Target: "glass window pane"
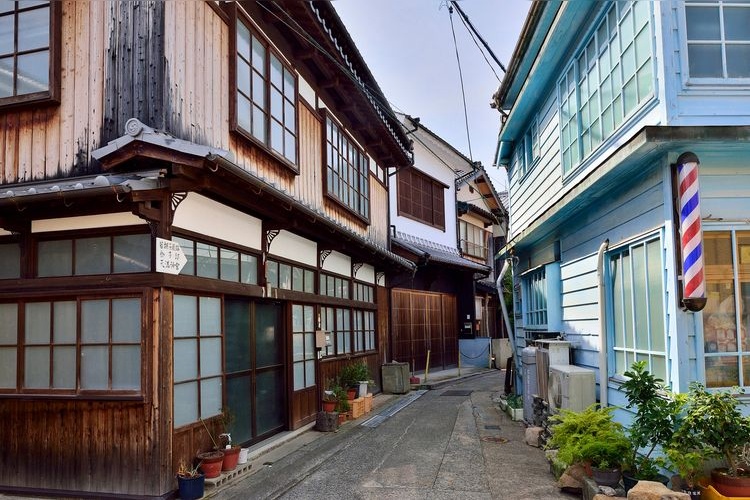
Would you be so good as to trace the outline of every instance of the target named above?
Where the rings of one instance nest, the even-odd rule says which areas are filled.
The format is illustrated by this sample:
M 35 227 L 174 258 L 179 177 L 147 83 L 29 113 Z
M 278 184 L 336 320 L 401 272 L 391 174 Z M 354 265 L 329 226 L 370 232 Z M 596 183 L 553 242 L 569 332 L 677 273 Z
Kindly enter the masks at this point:
M 315 337 L 313 333 L 306 333 L 304 336 L 304 354 L 306 359 L 310 359 L 314 358 L 315 349 L 314 344 L 314 339 Z
M 209 297 L 200 297 L 200 336 L 217 335 L 221 335 L 221 301 L 219 298 Z
M 284 132 L 283 128 L 281 124 L 275 120 L 271 120 L 271 147 L 276 151 L 283 154 L 283 144 Z
M 17 343 L 18 335 L 18 305 L 14 303 L 4 303 L 0 305 L 0 345 L 11 345 Z
M 746 7 L 730 7 L 728 6 L 724 8 L 724 24 L 725 40 L 731 40 L 750 41 L 750 8 Z
M 243 96 L 238 93 L 236 102 L 237 108 L 237 125 L 243 129 L 247 131 L 252 131 L 252 122 L 251 118 L 252 112 L 252 107 L 249 99 Z
M 297 362 L 299 363 L 294 363 L 293 367 L 294 377 L 294 391 L 300 390 L 305 388 L 305 383 L 304 376 L 305 376 L 304 369 L 304 362 Z
M 292 319 L 293 325 L 292 331 L 296 333 L 303 331 L 303 324 L 304 320 L 303 315 L 303 306 L 299 305 L 292 305 Z
M 739 367 L 738 363 L 739 359 L 737 356 L 720 356 L 716 357 L 705 357 L 706 386 L 710 388 L 729 387 L 733 387 L 739 385 Z
M 198 420 L 198 386 L 197 382 L 192 382 L 181 384 L 175 384 L 174 389 L 173 401 L 174 423 L 175 428 L 194 422 Z
M 311 332 L 315 329 L 314 324 L 315 319 L 313 306 L 305 306 L 304 311 L 304 330 L 307 332 Z
M 77 314 L 75 301 L 61 301 L 53 303 L 53 343 L 58 344 L 74 344 L 76 341 L 76 326 Z
M 264 78 L 256 72 L 252 72 L 252 92 L 250 96 L 253 102 L 259 109 L 259 111 L 266 110 L 266 92 Z M 261 117 L 259 125 L 263 126 L 264 119 Z
M 27 347 L 25 350 L 25 375 L 24 388 L 50 388 L 50 347 Z
M 249 64 L 241 58 L 239 56 L 237 59 L 237 88 L 239 92 L 241 92 L 246 96 L 251 96 L 251 84 L 250 86 L 251 70 Z
M 665 317 L 663 303 L 664 298 L 663 279 L 663 270 L 661 260 L 661 245 L 659 241 L 652 241 L 647 243 L 647 254 L 648 264 L 647 277 L 649 316 L 649 322 L 651 334 L 651 343 L 650 350 L 661 352 L 666 352 L 664 321 Z
M 256 322 L 255 326 L 256 334 L 256 342 L 255 346 L 257 367 L 261 367 L 275 365 L 281 362 L 280 338 L 282 333 L 277 329 L 278 317 L 278 306 L 262 304 L 256 304 Z
M 237 29 L 237 50 L 243 57 L 249 61 L 251 59 L 250 52 L 250 40 L 251 36 L 248 29 L 242 22 L 238 20 L 236 25 Z
M 197 297 L 181 295 L 174 295 L 174 304 L 173 323 L 174 337 L 184 337 L 197 336 Z
M 49 87 L 49 51 L 44 51 L 35 53 L 18 56 L 17 61 L 18 70 L 17 73 L 17 95 L 38 92 L 47 91 Z
M 110 255 L 111 253 L 109 237 L 98 237 L 96 238 L 83 238 L 75 240 L 75 274 L 79 275 L 98 274 L 106 274 L 110 272 Z
M 139 345 L 134 345 L 130 346 L 113 346 L 112 351 L 112 389 L 121 390 L 136 390 L 140 389 L 140 380 L 141 350 Z
M 112 341 L 116 343 L 140 343 L 141 339 L 141 307 L 140 299 L 136 298 L 131 298 L 127 299 L 112 299 Z
M 36 302 L 25 304 L 25 340 L 26 344 L 45 344 L 50 343 L 51 311 L 50 302 Z
M 0 54 L 8 54 L 14 52 L 14 35 L 15 31 L 14 24 L 14 16 L 6 16 L 0 17 Z M 4 6 L 0 5 L 0 10 L 1 12 Z M 9 6 L 14 4 L 8 2 Z
M 286 98 L 292 101 L 294 101 L 296 97 L 295 94 L 295 77 L 293 73 L 289 69 L 285 67 L 284 70 L 284 93 Z
M 265 143 L 267 141 L 266 124 L 266 115 L 263 110 L 253 105 L 252 112 L 252 128 L 251 132 L 253 136 L 259 139 L 260 141 Z
M 202 338 L 200 341 L 200 371 L 201 377 L 221 375 L 222 371 L 221 358 L 221 338 Z
M 722 78 L 723 76 L 721 45 L 693 44 L 689 44 L 688 48 L 689 70 L 691 77 L 709 77 Z
M 220 414 L 222 407 L 222 399 L 221 378 L 219 377 L 202 380 L 200 381 L 201 392 L 201 418 L 208 418 Z
M 16 243 L 11 243 L 9 244 L 0 244 L 0 279 L 16 278 L 20 278 L 20 245 Z M 2 85 L 2 81 L 0 77 L 0 88 Z
M 685 8 L 687 29 L 687 36 L 689 40 L 721 40 L 721 33 L 719 17 L 719 6 L 688 6 Z
M 302 268 L 296 267 L 292 267 L 292 289 L 295 291 L 303 291 L 304 285 L 304 272 Z
M 726 47 L 727 69 L 727 76 L 731 78 L 746 78 L 750 77 L 750 45 L 744 44 L 746 45 L 729 45 Z
M 17 376 L 17 349 L 14 347 L 0 347 L 0 388 L 16 388 L 17 384 L 16 378 Z
M 38 255 L 37 264 L 39 277 L 58 276 L 68 276 L 72 275 L 72 240 L 62 240 L 58 241 L 43 241 L 38 243 Z
M 109 339 L 110 325 L 109 321 L 110 315 L 109 308 L 110 300 L 89 300 L 81 302 L 81 331 L 82 343 L 108 343 Z
M 221 261 L 221 279 L 235 282 L 239 281 L 239 254 L 238 252 L 225 249 L 220 249 Z
M 249 284 L 258 284 L 257 273 L 257 257 L 253 255 L 243 254 L 241 256 L 241 279 L 242 283 Z
M 49 13 L 49 8 L 41 8 L 19 13 L 18 16 L 18 52 L 48 47 L 49 45 L 50 22 Z
M 279 288 L 284 289 L 291 289 L 291 266 L 287 264 L 279 264 Z
M 257 38 L 253 36 L 252 39 L 252 59 L 253 67 L 262 74 L 265 75 L 265 60 L 266 50 L 262 43 Z
M 270 54 L 270 80 L 273 85 L 279 88 L 283 88 L 283 67 L 281 62 L 274 54 Z
M 267 280 L 267 284 L 272 287 L 278 288 L 279 286 L 278 267 L 278 263 L 273 261 L 268 261 L 266 267 Z
M 292 339 L 293 343 L 293 361 L 299 361 L 304 359 L 304 334 L 294 334 Z
M 233 441 L 240 443 L 250 440 L 252 437 L 252 426 L 253 420 L 251 392 L 251 376 L 242 376 L 240 377 L 227 377 L 226 382 L 226 389 L 227 405 L 235 416 L 235 419 L 231 429 Z
M 133 235 L 114 236 L 113 271 L 117 273 L 142 272 L 147 272 L 151 270 L 151 239 L 149 234 L 135 234 Z
M 198 363 L 197 342 L 192 339 L 180 339 L 174 341 L 174 352 L 173 356 L 174 362 L 174 372 L 173 374 L 174 382 L 178 382 L 191 379 L 197 378 L 198 374 Z
M 257 417 L 256 421 L 257 429 L 257 434 L 263 434 L 284 425 L 284 407 L 283 403 L 284 385 L 284 378 L 282 369 L 276 369 L 258 373 L 257 377 L 255 401 L 257 412 Z
M 81 349 L 81 389 L 107 389 L 109 385 L 109 348 L 106 346 L 83 346 Z
M 0 97 L 8 97 L 14 95 L 14 57 L 8 57 L 4 58 L 0 58 Z
M 218 247 L 198 242 L 196 244 L 196 262 L 197 276 L 211 278 L 218 278 Z
M 314 361 L 310 360 L 305 362 L 305 368 L 306 386 L 309 387 L 315 385 L 315 366 Z
M 655 376 L 664 380 L 668 380 L 668 376 L 666 366 L 666 360 L 664 356 L 652 356 L 651 361 L 651 366 L 650 370 Z
M 249 324 L 250 318 L 249 313 L 250 307 L 249 303 L 241 300 L 235 300 L 227 299 L 225 302 L 225 368 L 228 373 L 250 369 L 251 367 L 250 350 L 250 329 Z

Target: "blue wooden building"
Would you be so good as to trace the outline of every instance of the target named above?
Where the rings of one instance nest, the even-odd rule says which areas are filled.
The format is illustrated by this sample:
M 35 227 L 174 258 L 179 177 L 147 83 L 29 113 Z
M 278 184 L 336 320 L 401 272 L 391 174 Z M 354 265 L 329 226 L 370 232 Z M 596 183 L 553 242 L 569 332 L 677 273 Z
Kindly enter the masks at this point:
M 509 171 L 510 239 L 503 253 L 513 261 L 516 308 L 515 333 L 520 342 L 541 332 L 561 332 L 572 344 L 572 363 L 597 370 L 598 399 L 607 404 L 622 404 L 619 380 L 634 360 L 647 360 L 649 369 L 678 391 L 686 391 L 690 381 L 698 380 L 710 387 L 750 386 L 750 125 L 750 5 L 744 1 L 670 1 L 534 2 L 508 69 L 492 105 L 503 115 L 496 160 Z M 695 313 L 684 307 L 677 162 L 697 156 L 706 305 Z

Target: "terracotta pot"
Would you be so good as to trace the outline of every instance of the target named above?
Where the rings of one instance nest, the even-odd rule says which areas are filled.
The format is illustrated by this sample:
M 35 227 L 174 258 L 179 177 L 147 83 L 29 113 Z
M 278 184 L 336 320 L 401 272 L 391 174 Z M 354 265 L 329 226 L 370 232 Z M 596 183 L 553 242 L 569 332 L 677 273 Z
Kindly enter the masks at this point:
M 351 388 L 347 389 L 347 399 L 350 400 L 354 400 L 356 396 L 357 390 L 356 388 Z
M 224 456 L 222 464 L 222 471 L 230 471 L 236 468 L 239 460 L 239 456 L 241 449 L 240 447 L 231 447 L 223 450 Z
M 200 469 L 205 475 L 207 479 L 219 477 L 221 473 L 222 466 L 224 458 L 224 453 L 221 451 L 213 451 L 211 452 L 198 453 L 197 457 L 200 462 Z
M 727 497 L 750 497 L 750 475 L 729 476 L 726 468 L 716 468 L 711 471 L 711 483 L 718 492 Z
M 335 411 L 336 403 L 336 401 L 331 401 L 323 400 L 322 403 L 322 410 L 325 412 L 331 412 Z

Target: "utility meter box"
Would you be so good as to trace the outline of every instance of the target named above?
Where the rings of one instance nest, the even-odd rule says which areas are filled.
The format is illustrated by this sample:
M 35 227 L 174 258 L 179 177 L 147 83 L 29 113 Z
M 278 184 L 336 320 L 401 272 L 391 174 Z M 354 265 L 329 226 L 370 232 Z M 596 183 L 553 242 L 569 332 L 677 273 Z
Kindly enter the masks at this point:
M 411 387 L 410 382 L 410 378 L 409 363 L 392 362 L 381 365 L 382 373 L 382 389 L 384 393 L 399 394 L 404 394 L 410 391 Z

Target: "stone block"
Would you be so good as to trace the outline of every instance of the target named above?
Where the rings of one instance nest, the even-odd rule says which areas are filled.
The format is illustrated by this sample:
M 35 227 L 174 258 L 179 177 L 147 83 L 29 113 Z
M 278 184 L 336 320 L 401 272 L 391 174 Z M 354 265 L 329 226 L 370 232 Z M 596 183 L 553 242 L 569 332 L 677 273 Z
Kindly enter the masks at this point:
M 540 436 L 544 430 L 542 427 L 528 427 L 525 431 L 525 438 L 524 440 L 526 444 L 535 447 L 540 447 Z
M 690 500 L 690 496 L 686 493 L 676 492 L 669 489 L 663 484 L 659 482 L 640 480 L 628 493 L 627 500 Z

